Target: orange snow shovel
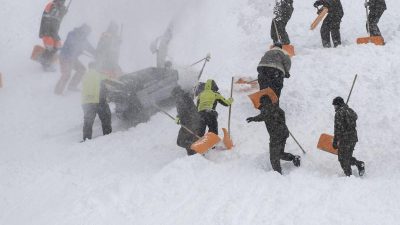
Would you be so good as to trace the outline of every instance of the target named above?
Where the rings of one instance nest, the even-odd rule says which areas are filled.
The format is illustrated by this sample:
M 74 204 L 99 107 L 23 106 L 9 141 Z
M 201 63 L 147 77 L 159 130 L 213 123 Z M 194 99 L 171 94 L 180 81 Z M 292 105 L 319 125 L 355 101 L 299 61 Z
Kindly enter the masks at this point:
M 357 44 L 365 44 L 372 43 L 376 45 L 383 45 L 385 44 L 384 40 L 382 36 L 371 36 L 370 31 L 369 23 L 368 18 L 369 17 L 368 8 L 367 4 L 365 4 L 367 19 L 367 27 L 368 37 L 363 37 L 357 38 Z M 367 3 L 367 0 L 364 2 Z
M 318 9 L 318 15 L 314 21 L 312 23 L 310 27 L 310 30 L 314 30 L 325 17 L 328 13 L 328 8 L 324 7 L 320 9 Z
M 336 155 L 338 154 L 338 150 L 334 148 L 333 147 L 332 145 L 334 136 L 327 134 L 321 134 L 321 135 L 318 142 L 317 147 L 319 149 Z
M 215 134 L 211 132 L 206 133 L 203 137 L 200 137 L 187 127 L 181 124 L 180 125 L 180 126 L 190 133 L 195 136 L 198 140 L 191 145 L 191 149 L 195 151 L 200 154 L 203 154 L 213 147 L 219 142 L 221 141 L 221 140 L 218 135 Z M 173 120 L 175 120 L 175 118 L 171 115 L 162 109 L 158 106 L 158 105 L 154 104 L 152 105 L 157 108 L 159 110 L 164 114 L 169 117 Z
M 278 102 L 278 98 L 274 91 L 270 88 L 266 88 L 266 89 L 261 90 L 248 96 L 251 100 L 255 108 L 258 109 L 260 106 L 260 98 L 265 95 L 269 96 L 269 97 L 274 105 L 276 103 Z
M 205 135 L 191 145 L 191 149 L 195 151 L 200 154 L 204 154 L 210 149 L 220 142 L 221 140 L 219 136 L 212 132 L 207 132 Z
M 38 61 L 40 57 L 43 53 L 45 50 L 45 48 L 39 45 L 35 45 L 32 52 L 31 57 L 32 60 L 37 61 Z
M 224 135 L 223 142 L 227 149 L 229 150 L 233 148 L 233 142 L 230 135 L 231 133 L 230 125 L 231 117 L 231 113 L 232 105 L 230 105 L 229 108 L 228 125 L 228 131 L 226 128 L 222 128 Z M 233 89 L 234 77 L 232 77 L 231 85 L 231 89 L 230 98 L 234 97 L 233 96 Z

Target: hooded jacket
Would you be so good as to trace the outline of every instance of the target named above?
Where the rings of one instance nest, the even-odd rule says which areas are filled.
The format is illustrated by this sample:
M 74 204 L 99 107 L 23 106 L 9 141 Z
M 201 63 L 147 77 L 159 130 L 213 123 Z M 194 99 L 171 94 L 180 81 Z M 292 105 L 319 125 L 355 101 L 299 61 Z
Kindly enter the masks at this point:
M 232 104 L 232 102 L 231 101 L 226 99 L 220 94 L 216 91 L 212 91 L 215 90 L 219 90 L 218 89 L 214 80 L 209 79 L 206 83 L 204 89 L 199 95 L 197 103 L 197 107 L 199 112 L 201 111 L 208 110 L 215 110 L 216 106 L 218 102 L 224 106 L 228 106 Z
M 281 71 L 282 71 L 285 76 L 290 73 L 291 64 L 291 60 L 287 52 L 278 47 L 275 47 L 270 50 L 266 52 L 264 56 L 262 57 L 260 62 L 257 68 L 264 67 L 268 67 L 277 69 Z
M 356 127 L 356 121 L 358 118 L 357 114 L 349 107 L 345 104 L 343 104 L 337 109 L 335 114 L 334 131 L 334 142 L 339 144 L 339 145 L 344 142 L 357 142 L 358 140 L 357 132 Z
M 253 117 L 253 121 L 259 122 L 264 121 L 267 129 L 270 136 L 270 139 L 277 140 L 284 140 L 288 138 L 289 136 L 289 131 L 286 124 L 285 113 L 277 104 L 267 104 L 269 105 L 264 105 L 260 107 L 261 113 L 257 116 Z

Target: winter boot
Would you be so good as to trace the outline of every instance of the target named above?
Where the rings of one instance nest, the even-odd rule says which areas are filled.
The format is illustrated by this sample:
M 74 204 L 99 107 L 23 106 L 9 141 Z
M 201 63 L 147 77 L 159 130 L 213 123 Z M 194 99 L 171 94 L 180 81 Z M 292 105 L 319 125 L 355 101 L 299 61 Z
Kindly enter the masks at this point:
M 365 166 L 364 162 L 362 162 L 360 161 L 357 166 L 359 173 L 359 175 L 360 177 L 364 175 L 365 173 Z
M 301 157 L 297 155 L 295 155 L 293 161 L 294 166 L 299 167 L 300 167 L 301 161 Z

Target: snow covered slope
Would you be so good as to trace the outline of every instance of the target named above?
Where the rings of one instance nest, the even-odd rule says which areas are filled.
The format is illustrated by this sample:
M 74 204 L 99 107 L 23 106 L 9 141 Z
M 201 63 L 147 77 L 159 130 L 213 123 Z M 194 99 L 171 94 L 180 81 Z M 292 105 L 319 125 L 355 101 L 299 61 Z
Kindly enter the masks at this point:
M 282 95 L 281 106 L 286 112 L 288 126 L 308 152 L 303 158 L 302 167 L 297 169 L 289 163 L 283 163 L 284 177 L 271 171 L 268 154 L 268 137 L 264 124 L 246 124 L 244 118 L 257 114 L 243 92 L 234 92 L 234 99 L 232 132 L 236 146 L 233 152 L 211 151 L 205 158 L 200 156 L 186 157 L 184 150 L 175 145 L 178 127 L 161 113 L 156 115 L 147 123 L 125 131 L 115 118 L 113 124 L 116 132 L 81 144 L 82 113 L 79 93 L 68 93 L 60 98 L 51 93 L 60 74 L 41 72 L 39 66 L 29 60 L 31 48 L 38 41 L 37 33 L 41 13 L 46 0 L 1 1 L 0 16 L 3 30 L 0 36 L 0 71 L 3 75 L 5 86 L 0 92 L 0 224 L 15 225 L 129 224 L 153 225 L 222 224 L 242 225 L 287 224 L 397 224 L 400 219 L 399 166 L 399 126 L 400 107 L 398 101 L 400 86 L 399 70 L 400 34 L 398 26 L 400 2 L 393 0 L 387 0 L 388 8 L 381 20 L 380 26 L 388 44 L 382 47 L 355 45 L 355 38 L 365 35 L 363 1 L 342 0 L 345 12 L 342 25 L 342 37 L 344 45 L 336 49 L 322 49 L 318 31 L 309 31 L 308 27 L 315 15 L 312 2 L 295 1 L 295 11 L 287 28 L 298 55 L 293 58 L 292 77 L 286 80 Z M 177 21 L 177 33 L 171 45 L 171 55 L 177 64 L 187 65 L 211 51 L 212 60 L 207 67 L 203 78 L 215 78 L 224 95 L 228 95 L 230 76 L 245 74 L 256 76 L 256 64 L 270 43 L 269 33 L 273 0 L 218 0 L 133 0 L 74 1 L 62 27 L 61 33 L 64 38 L 68 31 L 84 22 L 93 25 L 92 42 L 96 43 L 98 35 L 104 30 L 111 19 L 124 23 L 123 70 L 131 71 L 152 65 L 155 61 L 148 48 L 153 38 L 162 33 L 172 17 Z M 366 174 L 363 178 L 343 176 L 335 156 L 316 150 L 315 146 L 320 133 L 333 131 L 333 108 L 330 101 L 336 96 L 347 96 L 353 77 L 357 73 L 359 77 L 350 104 L 358 113 L 359 142 L 354 155 L 366 162 Z M 290 138 L 285 149 L 293 154 L 301 154 L 298 148 Z M 220 128 L 226 125 L 227 109 L 220 106 Z M 100 135 L 100 127 L 97 123 L 94 129 L 95 136 Z

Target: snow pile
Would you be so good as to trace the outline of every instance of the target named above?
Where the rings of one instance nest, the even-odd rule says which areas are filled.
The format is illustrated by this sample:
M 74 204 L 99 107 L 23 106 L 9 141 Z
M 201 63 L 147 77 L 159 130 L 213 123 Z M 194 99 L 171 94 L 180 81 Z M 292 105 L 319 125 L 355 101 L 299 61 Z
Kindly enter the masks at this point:
M 33 44 L 38 43 L 37 30 L 45 0 L 34 1 L 4 1 L 0 10 L 0 21 L 6 21 L 0 40 L 0 69 L 4 77 L 5 88 L 0 89 L 0 224 L 16 225 L 23 224 L 119 224 L 174 224 L 397 224 L 400 218 L 399 193 L 398 150 L 400 125 L 396 122 L 400 115 L 399 105 L 396 101 L 399 95 L 399 63 L 397 56 L 400 50 L 397 9 L 400 4 L 394 0 L 387 0 L 388 8 L 381 20 L 381 30 L 387 42 L 386 46 L 357 46 L 354 39 L 365 35 L 362 2 L 343 1 L 345 13 L 342 25 L 343 46 L 336 49 L 322 49 L 318 31 L 312 32 L 307 29 L 315 14 L 310 2 L 296 1 L 294 15 L 287 28 L 298 55 L 293 58 L 292 78 L 285 80 L 281 106 L 286 112 L 288 126 L 308 152 L 303 158 L 302 167 L 298 169 L 289 163 L 282 163 L 284 176 L 271 172 L 268 154 L 268 137 L 264 124 L 246 124 L 244 118 L 257 114 L 243 93 L 235 91 L 232 130 L 236 147 L 233 151 L 211 151 L 205 158 L 200 156 L 187 157 L 184 150 L 174 145 L 178 128 L 162 114 L 155 115 L 148 123 L 126 130 L 113 117 L 114 133 L 81 144 L 82 113 L 79 93 L 68 93 L 62 97 L 54 96 L 52 92 L 59 73 L 41 73 L 39 66 L 28 59 Z M 230 77 L 234 75 L 256 75 L 256 64 L 270 43 L 269 31 L 273 1 L 251 0 L 228 1 L 140 0 L 74 1 L 61 32 L 63 37 L 74 27 L 86 22 L 93 27 L 92 42 L 96 43 L 98 36 L 112 19 L 124 24 L 123 69 L 131 71 L 152 65 L 155 61 L 148 48 L 152 40 L 164 30 L 173 17 L 177 22 L 176 35 L 171 44 L 171 56 L 176 64 L 187 65 L 211 51 L 212 57 L 203 78 L 215 78 L 225 96 L 229 95 Z M 360 141 L 356 147 L 355 156 L 366 162 L 366 176 L 361 179 L 357 177 L 344 178 L 335 156 L 316 150 L 317 139 L 322 132 L 332 133 L 334 111 L 330 101 L 337 95 L 347 97 L 353 77 L 357 73 L 359 77 L 350 104 L 359 115 L 358 125 Z M 220 106 L 220 127 L 226 126 L 227 109 Z M 290 138 L 286 150 L 297 155 L 301 152 Z M 96 124 L 93 135 L 100 135 L 100 126 Z

